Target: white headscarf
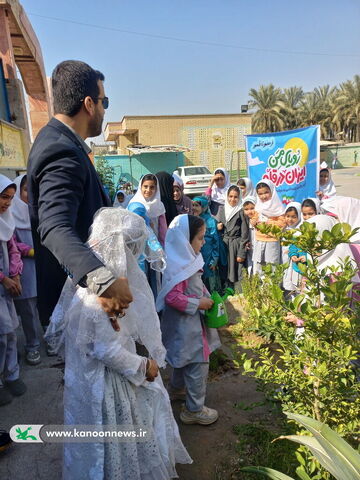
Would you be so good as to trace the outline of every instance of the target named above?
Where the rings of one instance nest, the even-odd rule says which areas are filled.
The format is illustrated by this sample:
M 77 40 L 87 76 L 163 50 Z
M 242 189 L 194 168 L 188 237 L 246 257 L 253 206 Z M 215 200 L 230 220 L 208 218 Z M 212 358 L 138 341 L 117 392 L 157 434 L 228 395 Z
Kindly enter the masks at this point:
M 178 284 L 183 281 L 188 279 L 203 267 L 204 261 L 201 253 L 197 254 L 194 251 L 190 243 L 189 218 L 190 217 L 186 214 L 176 216 L 170 224 L 166 234 L 165 243 L 165 252 L 167 259 L 167 266 L 163 275 L 162 286 L 157 298 L 156 303 L 157 312 L 164 308 L 166 295 Z
M 161 200 L 160 194 L 159 183 L 157 179 L 156 189 L 155 193 L 151 199 L 147 200 L 143 195 L 141 189 L 142 184 L 144 180 L 144 177 L 142 177 L 139 185 L 137 190 L 135 194 L 132 198 L 129 203 L 130 204 L 134 202 L 138 202 L 142 203 L 145 207 L 147 212 L 148 217 L 153 220 L 158 218 L 161 215 L 165 213 L 165 209 L 164 205 Z
M 16 193 L 10 208 L 15 221 L 15 227 L 19 229 L 26 230 L 31 230 L 30 218 L 28 204 L 24 202 L 21 198 L 21 191 L 20 186 L 22 181 L 26 174 L 23 174 L 15 178 L 14 182 L 16 186 Z
M 242 207 L 241 195 L 241 191 L 239 188 L 240 192 L 239 200 L 237 204 L 237 205 L 233 207 L 229 204 L 228 199 L 228 194 L 231 187 L 235 187 L 232 184 L 228 189 L 226 193 L 225 204 L 225 209 L 224 207 L 226 221 L 228 222 L 234 215 L 240 211 Z
M 211 196 L 211 200 L 223 205 L 225 204 L 226 196 L 227 191 L 230 186 L 230 182 L 229 173 L 223 168 L 217 168 L 214 172 L 214 176 L 216 171 L 220 171 L 222 172 L 225 178 L 225 183 L 223 188 L 218 188 L 216 184 L 215 182 L 211 188 L 212 191 Z
M 116 195 L 113 204 L 114 207 L 118 207 L 126 209 L 132 197 L 129 195 L 127 195 L 125 191 L 120 189 L 116 192 Z M 124 201 L 122 203 L 120 202 L 119 201 L 117 197 L 119 193 L 122 193 L 124 197 Z
M 271 192 L 271 199 L 263 203 L 257 194 L 256 199 L 257 197 L 256 206 L 256 210 L 261 214 L 267 217 L 276 217 L 282 215 L 284 212 L 284 206 L 281 201 L 276 191 L 275 186 L 273 182 L 267 179 L 262 179 L 257 183 L 256 188 L 261 183 L 266 184 L 269 188 Z
M 336 188 L 331 176 L 331 170 L 327 167 L 323 168 L 320 169 L 322 170 L 327 170 L 329 174 L 329 178 L 328 182 L 324 185 L 323 186 L 319 185 L 319 189 L 323 194 L 323 198 L 325 199 L 336 195 Z
M 172 176 L 174 180 L 174 182 L 176 182 L 177 183 L 179 187 L 184 186 L 184 183 L 181 177 L 175 172 L 174 173 L 173 171 Z
M 241 180 L 243 180 L 246 186 L 246 189 L 243 195 L 243 197 L 252 196 L 256 196 L 255 188 L 254 187 L 252 181 L 249 177 L 242 177 Z
M 350 257 L 353 265 L 356 269 L 357 265 L 349 244 L 347 243 L 343 243 L 338 245 L 335 249 L 325 253 L 317 258 L 318 262 L 318 268 L 323 269 L 327 267 L 339 266 L 339 262 L 344 261 L 346 257 Z M 320 237 L 325 230 L 330 231 L 337 222 L 336 219 L 328 215 L 324 215 L 320 214 L 312 217 L 306 221 L 309 223 L 314 223 L 316 226 L 316 228 L 319 232 Z M 359 280 L 358 275 L 355 275 L 352 280 L 354 282 L 358 282 Z
M 249 195 L 245 197 L 242 201 L 242 205 L 243 205 L 248 202 L 250 202 L 254 204 L 255 206 L 256 204 L 256 199 L 255 195 Z
M 338 196 L 333 196 L 333 197 L 326 199 L 321 203 L 321 207 L 323 211 L 329 212 L 336 215 L 341 223 L 348 223 L 353 229 L 360 227 L 360 200 L 355 198 L 350 197 Z M 351 238 L 351 243 L 360 243 L 360 231 Z
M 0 213 L 0 241 L 9 241 L 14 233 L 15 227 L 15 223 L 10 207 L 4 213 Z M 12 181 L 7 177 L 1 174 L 0 175 L 0 193 L 10 186 L 16 187 L 13 181 Z
M 301 203 L 299 202 L 291 202 L 286 206 L 285 211 L 285 215 L 287 211 L 290 207 L 296 208 L 298 218 L 298 222 L 295 225 L 290 227 L 286 226 L 285 230 L 286 229 L 292 229 L 298 227 L 302 220 L 301 209 Z

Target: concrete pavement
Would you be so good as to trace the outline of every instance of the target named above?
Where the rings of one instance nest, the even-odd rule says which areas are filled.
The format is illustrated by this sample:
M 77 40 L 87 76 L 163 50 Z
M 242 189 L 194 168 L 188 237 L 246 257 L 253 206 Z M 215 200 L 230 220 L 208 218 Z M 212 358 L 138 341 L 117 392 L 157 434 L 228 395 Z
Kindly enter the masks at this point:
M 349 168 L 337 169 L 332 171 L 332 177 L 334 181 L 337 191 L 338 195 L 355 197 L 360 199 L 360 166 L 358 167 L 353 167 Z

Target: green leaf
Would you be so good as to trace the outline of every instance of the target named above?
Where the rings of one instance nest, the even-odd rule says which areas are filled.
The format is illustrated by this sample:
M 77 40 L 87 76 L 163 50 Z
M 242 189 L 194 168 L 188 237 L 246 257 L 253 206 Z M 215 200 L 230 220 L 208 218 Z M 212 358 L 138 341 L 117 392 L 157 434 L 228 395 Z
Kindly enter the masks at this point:
M 252 363 L 251 359 L 248 359 L 244 361 L 243 367 L 245 371 L 247 371 L 251 370 L 252 364 Z
M 334 468 L 333 461 L 322 447 L 316 438 L 311 436 L 301 435 L 291 435 L 287 436 L 282 436 L 277 439 L 287 439 L 305 446 L 309 448 L 312 453 L 319 461 L 324 468 L 325 468 L 333 475 L 337 478 L 338 472 L 336 468 Z M 305 465 L 304 458 L 302 462 L 297 458 L 300 464 Z
M 298 467 L 297 466 L 296 473 L 299 477 L 302 480 L 311 480 L 311 479 L 308 474 L 307 474 L 302 466 Z
M 343 228 L 342 224 L 338 223 L 334 225 L 331 230 L 332 235 L 336 237 L 342 234 L 342 230 Z
M 274 480 L 294 480 L 293 478 L 280 472 L 273 469 L 268 468 L 264 467 L 259 467 L 252 466 L 248 467 L 244 467 L 240 469 L 241 471 L 255 473 L 259 473 L 266 476 L 271 479 Z
M 328 426 L 316 420 L 302 415 L 285 412 L 288 417 L 289 418 L 294 420 L 306 427 L 309 432 L 312 433 L 328 457 L 332 460 L 333 466 L 332 468 L 337 471 L 337 474 L 333 473 L 334 476 L 340 480 L 360 480 L 360 455 L 339 435 Z

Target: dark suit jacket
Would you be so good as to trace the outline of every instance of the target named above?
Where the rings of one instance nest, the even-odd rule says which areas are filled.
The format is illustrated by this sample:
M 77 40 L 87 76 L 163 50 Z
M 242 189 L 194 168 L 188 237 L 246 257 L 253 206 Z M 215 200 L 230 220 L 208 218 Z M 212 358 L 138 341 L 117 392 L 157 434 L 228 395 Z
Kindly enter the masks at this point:
M 67 274 L 76 285 L 86 274 L 103 265 L 85 244 L 94 215 L 100 207 L 110 206 L 110 201 L 103 188 L 94 167 L 79 140 L 62 122 L 54 118 L 39 132 L 30 153 L 27 173 L 29 206 L 34 242 L 37 272 L 38 306 L 41 322 L 46 325 L 59 297 Z

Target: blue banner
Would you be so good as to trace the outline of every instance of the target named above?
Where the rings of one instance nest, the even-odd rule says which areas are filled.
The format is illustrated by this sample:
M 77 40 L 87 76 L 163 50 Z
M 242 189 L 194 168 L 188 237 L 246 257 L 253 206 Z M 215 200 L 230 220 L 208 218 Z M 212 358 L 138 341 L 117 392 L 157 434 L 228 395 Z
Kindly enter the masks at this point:
M 303 199 L 316 196 L 315 192 L 319 189 L 320 126 L 312 126 L 304 128 L 276 133 L 246 135 L 246 149 L 248 172 L 254 186 L 262 179 L 269 179 L 275 184 L 277 192 L 285 205 L 293 201 L 302 202 Z

